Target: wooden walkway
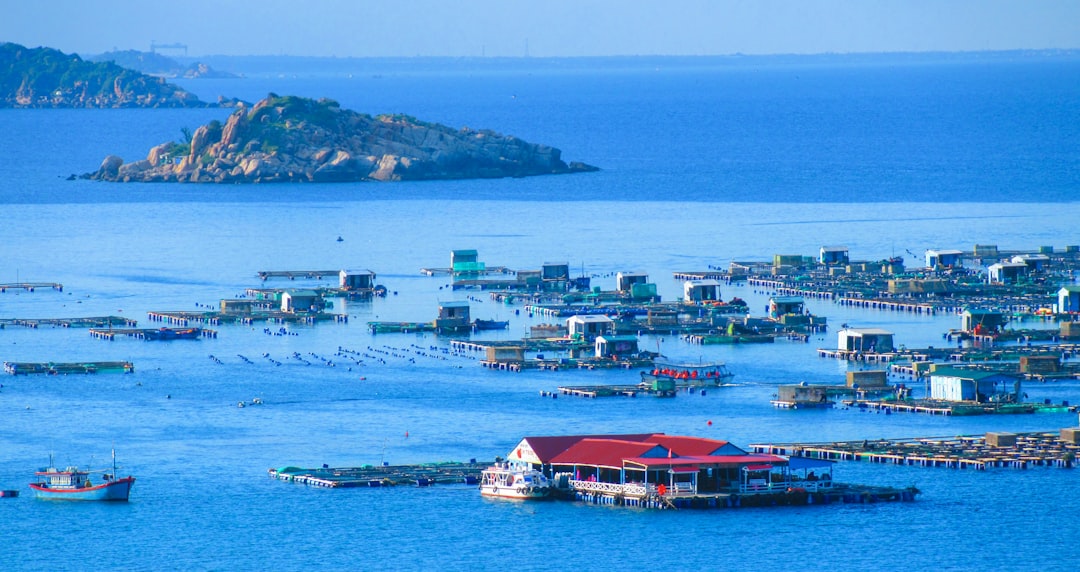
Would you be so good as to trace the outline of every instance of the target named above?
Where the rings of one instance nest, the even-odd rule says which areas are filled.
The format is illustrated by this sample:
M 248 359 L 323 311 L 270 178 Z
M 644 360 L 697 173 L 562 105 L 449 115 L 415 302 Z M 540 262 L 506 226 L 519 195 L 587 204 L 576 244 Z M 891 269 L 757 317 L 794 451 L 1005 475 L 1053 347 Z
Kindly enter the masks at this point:
M 750 444 L 753 453 L 801 456 L 822 459 L 859 461 L 927 467 L 985 470 L 989 468 L 1000 467 L 1025 469 L 1034 466 L 1074 467 L 1080 445 L 1064 440 L 1058 432 L 1015 433 L 1015 445 L 997 446 L 988 443 L 987 436 L 932 437 L 897 439 L 882 439 L 820 443 Z

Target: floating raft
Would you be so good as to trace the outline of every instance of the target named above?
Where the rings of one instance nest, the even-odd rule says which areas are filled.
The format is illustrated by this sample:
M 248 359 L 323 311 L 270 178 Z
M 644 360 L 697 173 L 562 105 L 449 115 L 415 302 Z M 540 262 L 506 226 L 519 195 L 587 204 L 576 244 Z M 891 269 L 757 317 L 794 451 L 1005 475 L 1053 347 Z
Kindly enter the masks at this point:
M 65 363 L 47 362 L 43 363 L 23 362 L 4 362 L 3 366 L 6 373 L 14 375 L 45 374 L 49 375 L 68 374 L 119 373 L 134 373 L 134 366 L 132 362 L 122 361 L 119 362 L 99 362 Z
M 114 341 L 117 336 L 124 336 L 147 341 L 156 341 L 186 339 L 217 338 L 217 331 L 200 328 L 185 328 L 181 329 L 169 328 L 145 329 L 107 329 L 91 328 L 90 333 L 93 338 Z
M 1050 466 L 1068 468 L 1075 466 L 1080 449 L 1076 437 L 1080 429 L 1064 429 L 1059 433 L 1048 432 L 1034 433 L 988 433 L 984 436 L 932 437 L 923 438 L 883 439 L 821 443 L 753 444 L 750 448 L 756 453 L 790 455 L 832 460 L 844 460 L 929 467 L 984 470 L 995 467 L 1003 467 L 1025 469 L 1032 466 Z
M 0 319 L 0 327 L 11 325 L 21 326 L 35 329 L 44 326 L 75 328 L 84 327 L 105 327 L 112 326 L 133 327 L 137 325 L 137 321 L 117 316 L 106 316 L 104 317 L 62 318 L 50 319 Z
M 268 471 L 270 476 L 281 480 L 321 487 L 336 488 L 396 486 L 399 485 L 428 486 L 434 484 L 478 484 L 481 472 L 484 468 L 491 466 L 494 462 L 478 463 L 472 460 L 467 463 L 451 462 L 411 465 L 388 465 L 380 466 L 366 465 L 359 467 L 333 468 L 328 467 L 309 469 L 295 467 L 273 468 Z
M 0 285 L 0 293 L 3 293 L 10 289 L 20 289 L 29 292 L 33 292 L 39 288 L 50 288 L 62 292 L 64 287 L 59 283 L 4 283 Z
M 322 312 L 316 313 L 296 313 L 277 311 L 255 311 L 245 314 L 221 312 L 158 311 L 148 312 L 149 321 L 166 323 L 179 326 L 187 326 L 192 323 L 201 323 L 213 325 L 228 324 L 236 324 L 251 325 L 257 322 L 314 324 L 319 322 L 332 321 L 339 323 L 347 323 L 348 317 L 344 314 L 334 314 Z
M 325 276 L 337 279 L 339 275 L 340 270 L 297 270 L 275 271 L 267 270 L 257 272 L 260 279 L 264 281 L 273 278 L 286 278 L 294 281 L 296 278 L 307 279 L 321 279 Z

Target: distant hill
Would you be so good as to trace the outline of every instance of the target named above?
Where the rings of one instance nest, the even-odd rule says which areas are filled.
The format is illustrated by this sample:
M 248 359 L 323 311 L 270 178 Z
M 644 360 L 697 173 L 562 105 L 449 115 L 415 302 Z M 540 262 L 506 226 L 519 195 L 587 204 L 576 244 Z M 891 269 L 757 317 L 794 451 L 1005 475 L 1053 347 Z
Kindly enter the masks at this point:
M 241 105 L 224 124 L 216 120 L 197 129 L 186 142 L 167 142 L 152 148 L 145 159 L 126 164 L 117 156 L 107 156 L 98 171 L 83 176 L 98 180 L 135 182 L 247 183 L 385 181 L 513 177 L 595 171 L 597 167 L 575 162 L 565 164 L 558 149 L 485 130 L 459 129 L 421 121 L 406 115 L 372 116 L 343 109 L 333 100 L 271 95 L 253 106 Z
M 203 63 L 197 62 L 185 65 L 171 58 L 155 52 L 144 52 L 136 50 L 118 50 L 87 57 L 87 60 L 95 62 L 112 62 L 122 67 L 141 72 L 145 74 L 170 78 L 182 77 L 187 79 L 204 78 L 233 78 L 240 77 L 235 74 L 216 70 Z
M 65 54 L 57 50 L 43 47 L 31 48 L 12 43 L 2 43 L 0 47 L 0 107 L 17 108 L 50 108 L 197 107 L 207 107 L 207 103 L 183 89 L 160 78 L 122 67 L 112 62 L 87 62 L 75 54 Z

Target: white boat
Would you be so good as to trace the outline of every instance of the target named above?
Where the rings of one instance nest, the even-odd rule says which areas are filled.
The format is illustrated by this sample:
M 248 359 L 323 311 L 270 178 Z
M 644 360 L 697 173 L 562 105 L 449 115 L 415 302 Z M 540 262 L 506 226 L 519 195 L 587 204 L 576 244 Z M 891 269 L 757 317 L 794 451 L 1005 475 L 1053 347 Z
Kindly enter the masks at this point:
M 547 477 L 537 470 L 521 466 L 516 466 L 505 463 L 497 463 L 481 472 L 480 493 L 484 496 L 517 499 L 537 499 L 547 497 L 551 492 L 551 483 Z

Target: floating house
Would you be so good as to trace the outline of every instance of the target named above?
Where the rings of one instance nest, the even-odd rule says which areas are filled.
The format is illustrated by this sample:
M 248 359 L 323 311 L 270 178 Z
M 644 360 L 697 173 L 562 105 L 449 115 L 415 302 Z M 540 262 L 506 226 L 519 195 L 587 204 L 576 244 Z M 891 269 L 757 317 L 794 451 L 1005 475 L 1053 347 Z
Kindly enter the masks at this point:
M 1021 382 L 1019 377 L 1008 373 L 950 368 L 938 368 L 930 374 L 930 398 L 944 401 L 988 403 L 1017 403 L 1021 401 Z
M 988 283 L 993 284 L 1015 284 L 1019 282 L 1020 278 L 1028 274 L 1029 270 L 1029 266 L 1022 262 L 999 262 L 989 266 L 987 275 Z
M 438 316 L 435 321 L 435 328 L 437 332 L 467 331 L 471 329 L 470 307 L 468 301 L 447 301 L 439 304 L 438 312 Z
M 821 246 L 819 254 L 819 262 L 824 265 L 847 265 L 849 262 L 849 249 L 845 246 Z
M 310 290 L 288 290 L 281 293 L 281 311 L 288 313 L 309 312 L 316 312 L 320 310 L 322 306 L 322 298 L 317 292 Z
M 246 315 L 251 314 L 257 301 L 254 299 L 220 299 L 220 312 L 227 314 L 231 314 Z
M 722 501 L 734 495 L 783 494 L 798 486 L 803 493 L 831 486 L 832 462 L 813 459 L 799 459 L 769 454 L 750 453 L 726 441 L 658 433 L 631 435 L 591 435 L 552 437 L 525 437 L 508 455 L 509 461 L 531 466 L 551 476 L 558 487 L 571 491 L 580 500 L 605 499 L 611 504 L 620 503 L 632 506 L 654 506 L 648 502 L 697 497 L 704 501 Z
M 1008 317 L 1000 311 L 996 310 L 972 308 L 967 308 L 963 310 L 961 317 L 961 330 L 968 332 L 972 332 L 978 335 L 995 333 L 1001 330 L 1008 321 Z
M 601 335 L 596 337 L 595 342 L 595 357 L 600 358 L 618 358 L 634 356 L 639 353 L 638 342 L 637 336 L 631 335 Z
M 1058 311 L 1062 313 L 1073 313 L 1080 312 L 1080 286 L 1074 285 L 1069 285 L 1061 288 L 1058 292 Z
M 590 341 L 595 340 L 598 336 L 615 335 L 616 331 L 616 326 L 614 320 L 607 316 L 603 315 L 577 315 L 569 317 L 566 321 L 568 333 L 569 337 L 579 337 Z
M 869 352 L 885 353 L 894 351 L 893 333 L 884 329 L 870 328 L 846 328 L 838 331 L 838 348 L 842 351 Z
M 684 302 L 689 303 L 716 302 L 720 301 L 720 281 L 709 279 L 703 280 L 689 280 L 684 283 Z
M 570 281 L 569 264 L 564 262 L 555 263 L 551 262 L 544 262 L 541 268 L 541 277 L 542 289 L 547 292 L 563 292 L 569 290 Z
M 1050 262 L 1050 258 L 1045 254 L 1021 254 L 1011 258 L 1010 262 L 1015 263 L 1025 264 L 1031 272 L 1038 272 L 1043 270 Z
M 456 275 L 478 275 L 483 274 L 486 270 L 486 265 L 478 260 L 478 252 L 474 249 L 451 250 L 451 272 Z
M 369 270 L 350 270 L 344 269 L 339 272 L 339 288 L 346 291 L 371 290 L 375 289 L 375 283 L 376 277 L 375 273 Z
M 775 319 L 779 319 L 782 316 L 790 314 L 801 315 L 804 313 L 805 302 L 802 296 L 776 296 L 769 299 L 768 310 L 769 316 Z
M 925 254 L 926 266 L 931 269 L 942 268 L 948 268 L 959 267 L 962 262 L 963 251 L 957 250 L 927 250 Z
M 636 284 L 644 285 L 648 283 L 648 277 L 647 273 L 639 272 L 619 272 L 616 274 L 617 284 L 616 288 L 618 291 L 629 292 Z

